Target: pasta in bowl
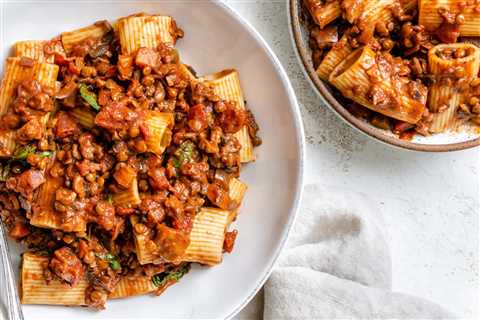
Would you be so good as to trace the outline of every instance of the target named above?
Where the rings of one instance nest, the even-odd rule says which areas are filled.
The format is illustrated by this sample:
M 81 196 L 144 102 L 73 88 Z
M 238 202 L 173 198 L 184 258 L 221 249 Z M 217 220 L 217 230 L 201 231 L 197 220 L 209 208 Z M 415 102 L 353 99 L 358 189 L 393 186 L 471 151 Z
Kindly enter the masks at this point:
M 292 225 L 301 195 L 304 155 L 304 139 L 299 109 L 293 89 L 283 68 L 264 40 L 248 23 L 227 6 L 218 1 L 144 2 L 126 0 L 114 3 L 102 1 L 89 2 L 81 1 L 68 2 L 17 1 L 0 4 L 0 58 L 2 62 L 15 55 L 15 44 L 22 40 L 51 40 L 61 33 L 92 25 L 94 21 L 109 20 L 114 32 L 119 32 L 115 22 L 136 12 L 146 12 L 172 18 L 184 32 L 184 37 L 174 44 L 182 63 L 195 67 L 198 81 L 210 81 L 209 88 L 213 90 L 219 83 L 218 75 L 239 77 L 245 105 L 251 109 L 260 128 L 261 146 L 253 149 L 254 163 L 243 163 L 239 180 L 248 186 L 236 220 L 231 223 L 229 231 L 238 230 L 233 253 L 222 255 L 222 263 L 214 265 L 191 263 L 189 273 L 156 298 L 154 293 L 107 300 L 106 308 L 97 314 L 93 308 L 24 304 L 22 308 L 26 319 L 77 320 L 99 317 L 103 319 L 204 318 L 230 318 L 242 309 L 260 288 L 267 278 L 285 242 Z M 20 282 L 22 253 L 26 248 L 10 240 L 11 260 Z M 85 116 L 74 109 L 70 111 L 76 113 L 79 125 L 91 123 L 91 117 Z M 116 268 L 115 255 L 111 252 L 114 256 L 99 255 Z M 187 270 L 182 269 L 164 280 L 175 280 Z M 97 103 L 101 98 L 96 88 L 87 84 L 86 89 L 97 94 Z M 157 132 L 162 128 L 160 124 L 171 120 L 157 117 Z M 4 77 L 7 65 L 3 62 L 0 66 L 0 75 Z M 86 111 L 97 115 L 97 110 L 88 104 Z M 126 228 L 132 227 L 131 217 L 125 217 Z M 153 284 L 146 277 L 144 291 Z M 139 195 L 142 199 L 141 183 L 137 178 Z M 162 285 L 163 277 L 157 278 L 156 285 Z M 78 86 L 76 98 L 83 100 Z M 190 148 L 187 143 L 183 149 L 188 154 Z M 234 90 L 223 90 L 232 94 Z M 89 95 L 84 87 L 83 94 Z M 163 146 L 158 144 L 159 153 Z M 35 153 L 43 152 L 36 148 Z M 119 261 L 122 268 L 126 267 Z
M 108 300 L 149 293 L 161 294 L 188 273 L 191 263 L 213 266 L 221 263 L 223 254 L 232 252 L 238 230 L 230 227 L 239 212 L 247 187 L 240 179 L 241 168 L 255 159 L 253 149 L 261 144 L 254 115 L 248 108 L 243 95 L 238 71 L 233 68 L 199 78 L 191 66 L 183 64 L 175 44 L 184 34 L 172 17 L 140 13 L 121 18 L 112 24 L 101 21 L 45 41 L 23 41 L 15 43 L 12 57 L 7 58 L 6 68 L 0 90 L 0 155 L 2 160 L 0 200 L 3 220 L 11 237 L 30 248 L 22 256 L 20 297 L 23 304 L 82 306 L 103 309 Z
M 478 79 L 480 50 L 475 37 L 479 36 L 478 31 L 472 26 L 480 22 L 480 9 L 476 3 L 452 1 L 414 0 L 351 1 L 346 0 L 290 0 L 290 15 L 294 40 L 302 63 L 312 83 L 329 105 L 347 122 L 361 131 L 386 143 L 410 149 L 424 151 L 452 151 L 480 145 L 480 106 L 479 102 L 480 88 Z

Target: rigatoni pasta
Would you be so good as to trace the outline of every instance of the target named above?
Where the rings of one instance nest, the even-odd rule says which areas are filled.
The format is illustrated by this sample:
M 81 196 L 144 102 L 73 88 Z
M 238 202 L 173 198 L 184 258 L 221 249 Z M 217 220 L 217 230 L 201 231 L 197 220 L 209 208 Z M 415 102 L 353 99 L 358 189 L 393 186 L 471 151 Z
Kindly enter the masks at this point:
M 360 30 L 360 34 L 357 39 L 362 44 L 368 44 L 373 36 L 376 29 L 381 29 L 386 28 L 389 23 L 393 21 L 393 10 L 395 10 L 394 6 L 397 2 L 397 0 L 379 0 L 375 1 L 371 0 L 365 0 L 364 8 L 363 8 L 362 12 L 357 21 L 354 21 Z
M 429 32 L 435 32 L 443 25 L 450 23 L 453 29 L 454 27 L 461 36 L 480 36 L 480 7 L 478 2 L 474 1 L 439 0 L 419 0 L 419 23 L 425 27 Z M 443 31 L 447 32 L 447 28 Z M 447 21 L 451 19 L 453 21 Z
M 207 265 L 214 265 L 220 263 L 222 259 L 223 246 L 224 242 L 225 232 L 228 225 L 229 211 L 213 208 L 203 208 L 200 213 L 196 215 L 190 235 L 190 243 L 185 253 L 185 261 L 196 262 Z
M 145 15 L 135 16 L 133 16 L 122 18 L 117 22 L 117 26 L 122 53 L 126 54 L 130 54 L 143 47 L 150 48 L 157 48 L 162 43 L 175 44 L 177 34 L 176 26 L 173 19 L 168 16 L 151 16 Z
M 471 44 L 463 43 L 462 44 L 438 45 L 429 50 L 428 58 L 430 71 L 435 78 L 435 83 L 430 87 L 428 104 L 429 108 L 434 114 L 430 130 L 432 132 L 442 132 L 451 125 L 459 106 L 465 99 L 470 88 L 470 82 L 477 78 L 480 66 L 480 49 Z M 453 72 L 462 81 L 453 81 L 451 72 Z
M 362 31 L 358 38 L 358 42 L 364 44 L 368 43 L 375 30 L 374 31 L 376 25 L 385 27 L 393 20 L 392 7 L 394 0 L 370 1 L 365 0 L 356 3 L 356 5 L 347 1 L 342 2 L 344 6 L 350 9 L 346 10 L 347 20 L 358 25 L 358 29 Z M 317 69 L 317 73 L 321 79 L 327 81 L 329 76 L 335 67 L 354 50 L 350 44 L 346 33 L 338 42 L 333 45 L 329 52 L 325 55 Z
M 17 140 L 24 140 L 31 137 L 36 138 L 41 138 L 42 132 L 31 134 L 31 127 L 44 127 L 50 111 L 48 105 L 53 106 L 52 98 L 49 94 L 55 89 L 55 83 L 59 69 L 57 65 L 37 61 L 27 57 L 12 57 L 7 59 L 6 70 L 5 75 L 0 87 L 0 113 L 3 117 L 3 120 L 12 119 L 12 112 L 10 107 L 15 99 L 15 92 L 23 84 L 29 84 L 25 81 L 34 81 L 38 83 L 38 90 L 49 92 L 44 95 L 44 100 L 42 100 L 43 110 L 40 109 L 38 117 L 31 118 L 21 128 L 16 121 L 10 125 L 6 122 L 2 125 L 0 157 L 8 157 L 13 155 Z
M 234 102 L 238 108 L 245 110 L 245 102 L 242 90 L 241 88 L 239 75 L 237 71 L 232 69 L 228 69 L 214 74 L 203 77 L 202 80 L 209 86 L 213 88 L 214 93 L 218 95 L 221 99 Z M 247 126 L 243 126 L 235 135 L 241 145 L 240 156 L 240 161 L 243 163 L 254 161 L 255 157 L 253 153 L 253 145 Z
M 95 125 L 95 113 L 94 113 L 86 108 L 74 108 L 70 113 L 78 122 L 81 125 L 87 129 L 92 129 Z
M 103 309 L 108 300 L 150 293 L 160 294 L 188 273 L 193 262 L 213 267 L 222 261 L 223 254 L 232 252 L 238 231 L 230 229 L 243 201 L 248 186 L 239 178 L 243 164 L 253 160 L 253 147 L 259 145 L 258 126 L 252 112 L 247 109 L 238 71 L 230 69 L 208 76 L 199 76 L 180 59 L 175 43 L 184 33 L 170 16 L 141 14 L 121 18 L 112 24 L 102 21 L 81 29 L 66 32 L 52 39 L 16 42 L 12 56 L 7 59 L 6 71 L 0 89 L 0 175 L 2 194 L 0 204 L 5 212 L 2 216 L 11 237 L 27 245 L 30 250 L 23 255 L 21 292 L 22 303 L 82 306 Z
M 158 289 L 152 281 L 151 277 L 146 276 L 142 276 L 130 277 L 127 276 L 122 278 L 117 285 L 115 289 L 109 296 L 109 298 L 114 299 L 123 298 L 150 293 Z
M 425 109 L 426 91 L 421 93 L 422 87 L 418 89 L 418 94 L 420 98 L 411 95 L 410 90 L 412 86 L 408 79 L 404 79 L 393 73 L 394 66 L 390 65 L 391 73 L 387 74 L 382 73 L 382 68 L 389 64 L 393 63 L 389 56 L 378 55 L 368 47 L 364 47 L 355 51 L 351 54 L 340 64 L 331 73 L 329 80 L 335 87 L 341 91 L 343 95 L 368 108 L 390 117 L 410 123 L 415 123 L 419 121 Z
M 243 201 L 246 192 L 248 187 L 247 185 L 238 179 L 234 178 L 232 178 L 229 183 L 229 196 L 230 198 L 234 204 L 235 209 L 230 210 L 227 224 L 230 225 L 236 218 L 238 214 L 240 205 Z
M 89 41 L 94 42 L 102 39 L 107 33 L 111 31 L 111 25 L 106 21 L 99 21 L 92 25 L 79 29 L 61 33 L 61 39 L 64 49 L 67 54 L 72 54 L 75 48 L 84 45 Z
M 129 187 L 126 189 L 112 195 L 112 201 L 115 206 L 124 207 L 131 207 L 137 205 L 141 203 L 141 201 L 138 190 L 138 184 L 136 179 L 133 179 L 130 183 Z
M 44 276 L 44 268 L 49 262 L 48 256 L 44 256 L 30 252 L 23 253 L 21 276 L 21 291 L 20 298 L 22 304 L 33 304 L 56 305 L 79 306 L 86 305 L 85 300 L 85 291 L 89 283 L 82 278 L 76 286 L 71 287 L 59 281 L 53 280 L 48 283 Z
M 174 113 L 166 113 L 156 112 L 150 111 L 146 116 L 145 122 L 146 126 L 146 130 L 148 131 L 147 136 L 145 140 L 147 147 L 148 151 L 160 155 L 164 152 L 165 148 L 170 144 L 171 136 L 171 130 L 174 124 Z
M 0 89 L 0 114 L 5 113 L 12 102 L 14 97 L 14 91 L 18 86 L 20 82 L 30 79 L 33 79 L 37 81 L 43 86 L 54 89 L 59 67 L 53 64 L 43 63 L 38 62 L 29 58 L 23 59 L 20 57 L 15 57 L 13 58 L 7 58 L 6 71 Z
M 47 41 L 37 40 L 31 40 L 29 41 L 22 41 L 15 43 L 14 48 L 14 52 L 15 50 L 14 56 L 19 57 L 23 57 L 30 58 L 39 62 L 43 62 L 52 63 L 54 62 L 54 54 L 48 54 L 45 49 L 46 45 L 47 45 Z
M 325 56 L 321 62 L 321 63 L 317 69 L 317 73 L 319 77 L 323 80 L 327 81 L 331 73 L 337 65 L 341 63 L 353 50 L 351 46 L 349 45 L 347 36 L 343 36 L 337 44 L 335 44 Z
M 88 282 L 84 276 L 75 286 L 71 287 L 57 280 L 53 280 L 47 281 L 44 275 L 44 266 L 50 262 L 48 256 L 44 256 L 31 252 L 25 252 L 22 261 L 21 279 L 22 289 L 20 297 L 22 304 L 64 305 L 71 306 L 83 306 L 87 305 L 85 298 L 85 292 L 88 287 Z M 151 293 L 158 289 L 152 281 L 151 277 L 147 276 L 127 276 L 121 278 L 114 290 L 109 296 L 110 299 L 116 299 Z
M 330 1 L 323 4 L 319 1 L 315 0 L 305 0 L 305 5 L 309 11 L 316 23 L 322 28 L 335 20 L 340 17 L 342 13 L 340 1 Z
M 213 265 L 221 262 L 224 235 L 227 228 L 231 212 L 227 210 L 223 210 L 215 208 L 202 208 L 200 212 L 195 217 L 190 235 L 190 241 L 185 253 L 184 261 L 196 262 L 208 265 Z M 153 243 L 153 233 L 147 230 L 144 232 L 135 232 L 135 243 L 138 260 L 143 265 L 162 261 L 156 252 L 158 248 Z M 131 222 L 134 229 L 140 222 L 137 217 L 132 217 Z
M 229 183 L 229 195 L 231 200 L 236 202 L 239 206 L 242 202 L 243 198 L 247 190 L 248 186 L 237 178 L 231 178 L 230 182 Z
M 68 232 L 84 232 L 86 229 L 86 222 L 83 216 L 79 214 L 73 215 L 69 217 L 66 217 L 58 213 L 55 209 L 56 191 L 61 188 L 64 183 L 64 179 L 61 177 L 55 177 L 47 176 L 46 180 L 39 188 L 34 205 L 32 208 L 32 215 L 30 220 L 30 224 L 35 227 L 53 229 L 59 229 Z

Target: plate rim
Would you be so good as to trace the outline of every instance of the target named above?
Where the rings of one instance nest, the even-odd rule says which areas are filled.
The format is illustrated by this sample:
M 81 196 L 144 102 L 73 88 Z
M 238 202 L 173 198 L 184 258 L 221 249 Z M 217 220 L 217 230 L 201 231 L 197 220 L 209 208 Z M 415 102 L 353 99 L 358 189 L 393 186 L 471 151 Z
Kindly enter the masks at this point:
M 460 142 L 444 144 L 424 144 L 411 142 L 387 135 L 377 131 L 369 124 L 357 118 L 348 111 L 331 93 L 327 88 L 325 84 L 317 75 L 313 67 L 308 60 L 308 54 L 306 49 L 302 42 L 300 17 L 298 8 L 300 4 L 298 0 L 286 0 L 287 4 L 289 29 L 291 38 L 293 44 L 297 59 L 300 63 L 303 72 L 311 86 L 326 106 L 351 127 L 376 141 L 380 142 L 389 146 L 413 151 L 430 152 L 450 152 L 468 149 L 480 146 L 480 137 L 471 140 Z

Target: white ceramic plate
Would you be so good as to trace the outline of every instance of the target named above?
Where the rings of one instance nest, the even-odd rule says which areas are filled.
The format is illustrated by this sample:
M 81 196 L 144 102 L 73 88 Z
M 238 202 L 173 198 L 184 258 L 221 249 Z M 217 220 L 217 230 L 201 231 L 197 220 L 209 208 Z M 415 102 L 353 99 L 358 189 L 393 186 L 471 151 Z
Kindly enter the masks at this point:
M 170 288 L 160 297 L 144 296 L 109 302 L 105 311 L 97 312 L 84 308 L 41 306 L 24 306 L 25 319 L 143 319 L 176 318 L 229 318 L 240 310 L 253 296 L 266 279 L 285 241 L 294 219 L 301 193 L 304 155 L 304 141 L 302 124 L 295 96 L 285 72 L 272 52 L 258 33 L 235 13 L 221 3 L 206 1 L 171 1 L 167 2 L 115 1 L 16 1 L 4 1 L 0 14 L 1 29 L 0 48 L 2 65 L 14 41 L 30 39 L 48 39 L 64 31 L 84 26 L 101 19 L 113 19 L 141 11 L 173 15 L 186 35 L 178 44 L 183 62 L 193 65 L 199 74 L 206 74 L 226 68 L 235 68 L 239 70 L 244 91 L 250 107 L 253 111 L 261 128 L 260 135 L 265 143 L 255 151 L 259 160 L 244 167 L 242 178 L 249 184 L 247 196 L 235 226 L 239 231 L 234 253 L 225 256 L 222 264 L 213 268 L 194 267 L 192 271 L 176 285 Z M 18 267 L 20 248 L 12 243 L 14 264 Z

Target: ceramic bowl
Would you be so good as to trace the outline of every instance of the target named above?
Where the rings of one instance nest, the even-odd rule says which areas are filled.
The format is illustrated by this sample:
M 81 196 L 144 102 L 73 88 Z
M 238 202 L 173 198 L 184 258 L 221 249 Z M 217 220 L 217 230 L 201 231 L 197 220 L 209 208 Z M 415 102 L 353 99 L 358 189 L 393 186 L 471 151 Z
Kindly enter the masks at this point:
M 206 74 L 228 68 L 236 68 L 239 72 L 246 99 L 258 122 L 263 144 L 255 150 L 257 161 L 243 167 L 242 178 L 249 186 L 240 214 L 234 226 L 239 232 L 233 253 L 225 255 L 222 264 L 212 268 L 194 266 L 192 271 L 177 284 L 158 297 L 144 296 L 109 301 L 106 310 L 98 312 L 83 308 L 52 306 L 23 306 L 26 319 L 72 320 L 81 319 L 149 319 L 172 318 L 229 318 L 239 311 L 254 295 L 266 280 L 284 244 L 294 220 L 301 194 L 304 163 L 304 136 L 298 105 L 291 85 L 284 70 L 268 45 L 250 25 L 227 6 L 215 1 L 123 1 L 0 1 L 0 58 L 4 62 L 14 41 L 33 39 L 48 39 L 64 31 L 73 30 L 103 19 L 111 20 L 139 12 L 156 13 L 172 15 L 185 33 L 185 37 L 177 43 L 183 62 L 194 66 L 199 75 Z M 12 258 L 18 270 L 20 252 L 23 248 L 11 243 Z
M 334 88 L 319 78 L 314 69 L 311 57 L 311 51 L 308 44 L 308 33 L 301 19 L 301 0 L 287 0 L 287 6 L 289 10 L 289 22 L 292 39 L 296 52 L 305 74 L 314 89 L 318 94 L 323 102 L 335 112 L 339 117 L 358 130 L 372 138 L 390 145 L 407 149 L 419 151 L 434 152 L 443 152 L 460 150 L 475 147 L 480 145 L 480 130 L 470 130 L 463 132 L 446 132 L 425 137 L 417 134 L 411 141 L 407 141 L 400 139 L 390 131 L 377 128 L 366 121 L 358 118 L 353 115 L 344 107 L 344 103 L 333 94 Z

